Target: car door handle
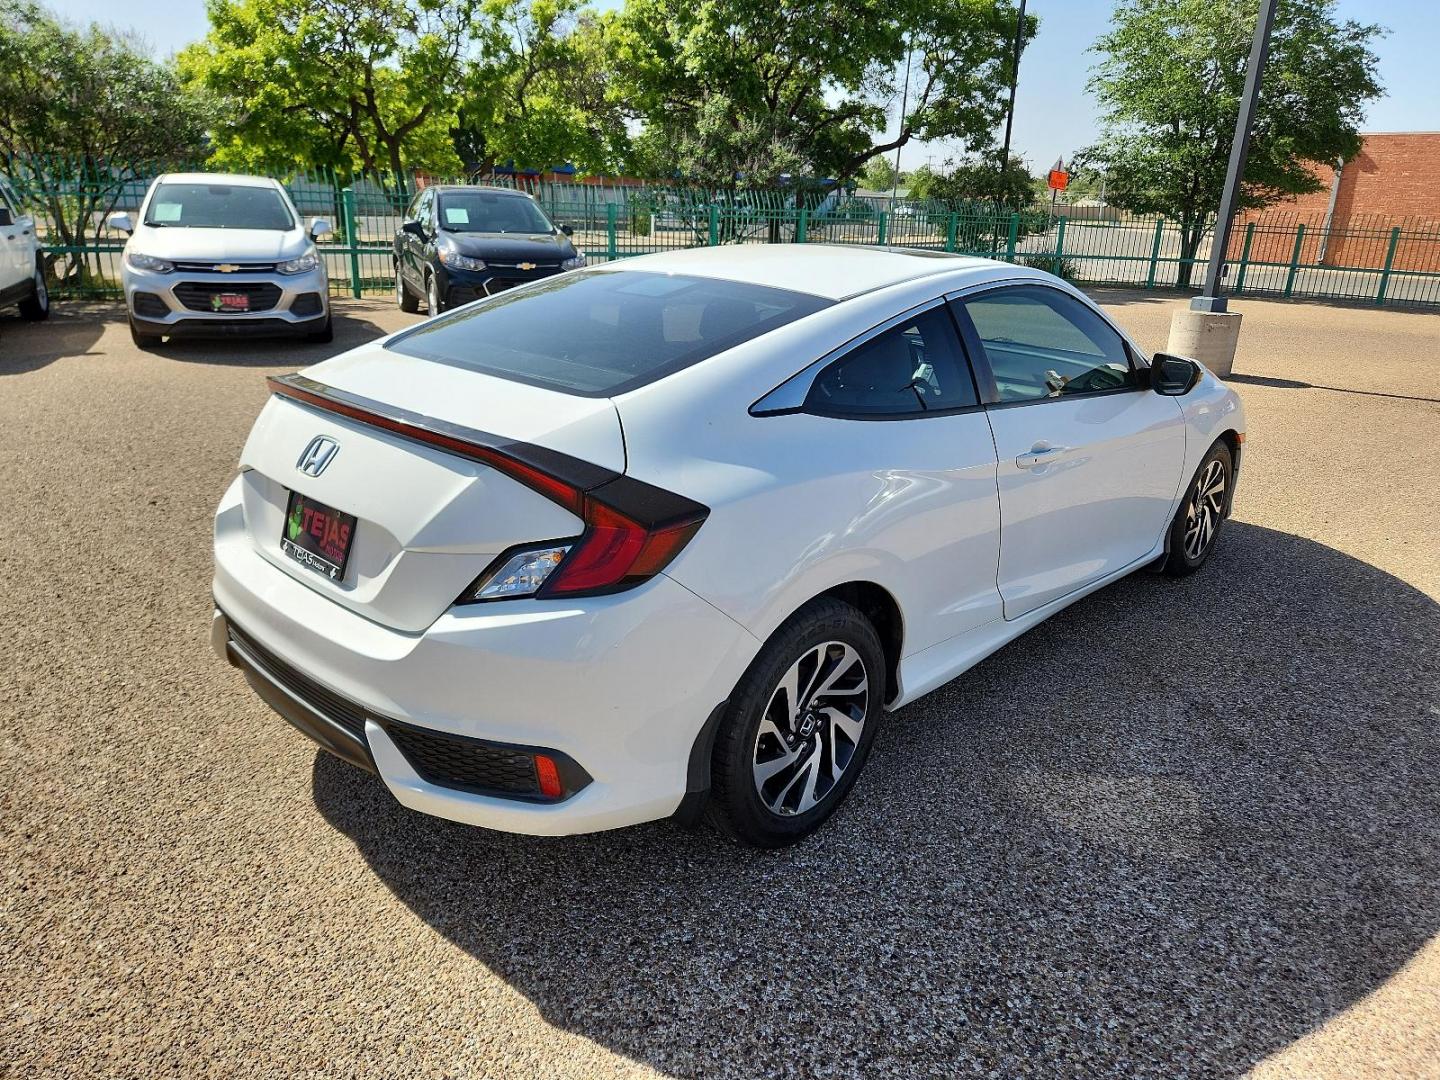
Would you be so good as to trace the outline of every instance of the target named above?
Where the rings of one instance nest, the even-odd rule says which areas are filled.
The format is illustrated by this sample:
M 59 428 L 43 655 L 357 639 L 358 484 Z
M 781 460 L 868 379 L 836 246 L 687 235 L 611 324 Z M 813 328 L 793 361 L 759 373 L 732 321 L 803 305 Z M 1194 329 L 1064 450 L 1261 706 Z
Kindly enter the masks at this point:
M 1030 452 L 1016 457 L 1016 466 L 1022 469 L 1032 469 L 1054 462 L 1074 448 L 1066 446 L 1054 446 L 1047 443 L 1037 443 L 1032 448 Z

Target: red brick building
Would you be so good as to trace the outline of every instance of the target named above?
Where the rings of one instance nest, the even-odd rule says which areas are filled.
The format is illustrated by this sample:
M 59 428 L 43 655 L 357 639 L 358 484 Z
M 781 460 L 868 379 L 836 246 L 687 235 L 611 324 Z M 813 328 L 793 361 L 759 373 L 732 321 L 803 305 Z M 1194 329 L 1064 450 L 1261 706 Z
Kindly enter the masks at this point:
M 1245 241 L 1245 224 L 1257 223 L 1251 239 L 1250 259 L 1257 261 L 1288 262 L 1293 256 L 1297 224 L 1306 226 L 1301 242 L 1301 262 L 1356 267 L 1382 267 L 1390 245 L 1390 231 L 1398 225 L 1404 231 L 1392 263 L 1394 269 L 1440 272 L 1440 132 L 1366 133 L 1360 153 L 1338 169 L 1322 165 L 1314 169 L 1323 186 L 1321 191 L 1281 201 L 1262 211 L 1242 215 L 1232 236 L 1231 258 L 1239 258 Z

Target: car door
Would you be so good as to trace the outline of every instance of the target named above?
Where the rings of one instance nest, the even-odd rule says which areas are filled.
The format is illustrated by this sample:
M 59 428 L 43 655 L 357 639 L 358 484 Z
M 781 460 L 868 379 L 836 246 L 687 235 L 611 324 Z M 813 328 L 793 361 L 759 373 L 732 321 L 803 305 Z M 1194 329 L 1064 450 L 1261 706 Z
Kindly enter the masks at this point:
M 776 513 L 813 521 L 819 535 L 812 548 L 824 551 L 827 539 L 841 537 L 848 551 L 873 551 L 898 561 L 894 587 L 906 619 L 906 650 L 920 651 L 1001 617 L 1001 605 L 995 582 L 999 547 L 999 508 L 995 482 L 995 454 L 989 426 L 952 317 L 941 297 L 870 331 L 792 380 L 808 387 L 800 408 L 779 399 L 756 404 L 760 416 L 770 408 L 792 414 L 784 427 L 791 446 L 780 455 L 808 464 L 824 447 L 825 475 L 807 486 L 804 501 L 776 508 Z
M 0 293 L 13 290 L 29 280 L 33 272 L 31 249 L 31 234 L 33 230 L 33 221 L 22 213 L 11 191 L 5 186 L 0 186 Z
M 426 241 L 409 231 L 402 231 L 401 236 L 404 255 L 402 260 L 405 276 L 417 293 L 424 294 L 424 265 Z M 433 189 L 428 188 L 417 194 L 405 221 L 420 224 L 429 235 L 429 213 L 434 197 Z
M 1172 513 L 1185 454 L 1185 426 L 1177 399 L 1153 394 L 1130 345 L 1100 312 L 1065 290 L 1040 283 L 1001 285 L 967 294 L 954 302 L 958 321 L 990 403 L 988 413 L 996 447 L 1002 527 L 997 581 L 1006 619 L 1014 619 L 1133 564 L 1151 552 L 1161 540 Z

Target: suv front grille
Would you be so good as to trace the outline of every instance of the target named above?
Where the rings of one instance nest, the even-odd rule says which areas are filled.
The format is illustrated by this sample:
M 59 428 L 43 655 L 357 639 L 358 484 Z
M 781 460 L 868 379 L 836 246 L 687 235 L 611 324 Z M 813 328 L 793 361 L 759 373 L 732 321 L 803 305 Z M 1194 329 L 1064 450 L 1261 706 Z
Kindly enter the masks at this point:
M 264 263 L 238 263 L 226 262 L 178 261 L 175 265 L 176 270 L 182 272 L 223 273 L 266 273 L 273 272 L 276 264 L 272 262 Z M 217 270 L 217 266 L 225 265 L 228 269 L 224 271 Z
M 262 311 L 274 309 L 282 294 L 280 287 L 270 282 L 205 282 L 187 281 L 176 284 L 173 288 L 174 295 L 190 311 L 215 312 L 211 297 L 222 294 L 243 294 L 249 297 L 249 311 Z

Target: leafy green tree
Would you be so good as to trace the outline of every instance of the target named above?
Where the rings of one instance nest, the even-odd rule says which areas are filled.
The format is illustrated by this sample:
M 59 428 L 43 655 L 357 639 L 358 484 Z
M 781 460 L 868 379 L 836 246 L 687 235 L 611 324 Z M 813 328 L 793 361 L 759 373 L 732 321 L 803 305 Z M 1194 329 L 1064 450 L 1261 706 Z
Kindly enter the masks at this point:
M 477 36 L 477 0 L 207 0 L 211 29 L 206 39 L 181 53 L 180 66 L 188 85 L 203 89 L 221 105 L 215 129 L 215 164 L 231 167 L 258 168 L 359 165 L 365 169 L 387 168 L 400 179 L 406 166 L 449 172 L 458 169 L 450 137 L 471 43 Z
M 602 172 L 618 168 L 626 153 L 628 141 L 623 112 L 611 94 L 604 27 L 586 7 L 585 0 L 486 0 L 483 9 L 486 33 L 483 54 L 468 70 L 454 134 L 456 148 L 469 172 L 483 174 L 499 163 L 514 162 L 517 166 L 541 168 L 571 161 L 583 171 Z
M 1003 171 L 994 155 L 987 155 L 947 162 L 948 173 L 935 175 L 928 185 L 925 197 L 941 199 L 953 203 L 985 203 L 1004 210 L 1020 210 L 1029 207 L 1034 200 L 1034 178 L 1023 160 L 1012 154 Z
M 894 187 L 898 180 L 897 172 L 893 163 L 888 156 L 878 156 L 871 159 L 860 172 L 859 178 L 863 186 L 871 191 L 888 192 Z
M 1081 154 L 1082 166 L 1105 174 L 1108 200 L 1119 207 L 1176 218 L 1181 226 L 1181 259 L 1193 259 L 1220 201 L 1258 7 L 1258 0 L 1119 0 L 1111 28 L 1093 47 L 1102 57 L 1089 84 L 1105 111 L 1102 138 Z M 1272 33 L 1270 55 L 1259 95 L 1240 208 L 1259 208 L 1287 196 L 1321 189 L 1311 164 L 1344 161 L 1360 150 L 1359 127 L 1365 102 L 1381 94 L 1370 43 L 1383 32 L 1379 27 L 1335 18 L 1335 0 L 1281 0 Z M 1179 284 L 1189 284 L 1192 264 L 1181 262 Z
M 15 188 L 44 206 L 54 241 L 75 249 L 94 242 L 127 187 L 157 168 L 195 161 L 204 156 L 205 104 L 180 86 L 173 72 L 154 62 L 136 42 L 93 25 L 79 30 L 62 24 L 44 9 L 28 0 L 0 0 L 0 165 Z M 92 271 L 79 256 L 72 255 L 68 272 L 83 277 Z
M 643 128 L 634 143 L 640 167 L 657 176 L 676 173 L 722 189 L 773 183 L 783 176 L 851 178 L 870 162 L 914 140 L 955 139 L 972 145 L 987 141 L 1005 106 L 1016 12 L 1009 0 L 851 0 L 839 6 L 827 0 L 628 0 L 621 13 L 608 15 L 617 96 Z M 907 58 L 911 61 L 909 94 L 894 138 L 875 140 L 885 129 L 888 108 L 900 102 Z M 1035 19 L 1026 18 L 1025 39 L 1034 34 Z

